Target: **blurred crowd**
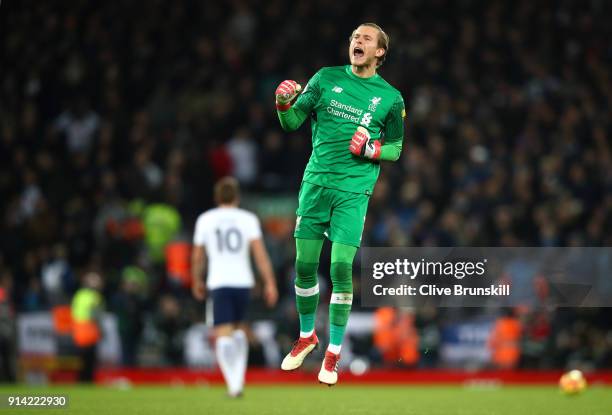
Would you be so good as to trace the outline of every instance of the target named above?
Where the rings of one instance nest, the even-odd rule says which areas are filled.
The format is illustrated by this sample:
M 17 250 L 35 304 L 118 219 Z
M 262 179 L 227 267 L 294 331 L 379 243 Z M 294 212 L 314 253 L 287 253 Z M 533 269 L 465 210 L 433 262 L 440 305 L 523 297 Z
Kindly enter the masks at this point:
M 190 239 L 197 214 L 212 206 L 212 185 L 217 178 L 234 174 L 248 194 L 296 194 L 310 151 L 310 127 L 286 135 L 279 127 L 273 103 L 273 89 L 285 78 L 305 83 L 319 67 L 347 64 L 348 36 L 361 21 L 376 21 L 391 37 L 390 54 L 379 73 L 402 92 L 407 106 L 406 137 L 400 161 L 384 164 L 369 207 L 363 246 L 612 246 L 612 147 L 611 135 L 612 75 L 612 4 L 602 1 L 380 1 L 356 8 L 347 2 L 296 0 L 205 2 L 190 1 L 104 2 L 77 0 L 65 4 L 28 0 L 2 3 L 0 20 L 2 74 L 0 89 L 0 288 L 15 311 L 45 310 L 68 301 L 84 273 L 93 270 L 104 276 L 107 308 L 119 316 L 127 364 L 134 363 L 137 341 L 157 338 L 167 363 L 181 363 L 181 343 L 176 338 L 192 323 L 202 319 L 202 308 L 190 299 L 180 262 L 169 257 L 167 247 L 174 242 L 177 259 Z M 550 323 L 564 316 L 566 327 L 551 325 L 545 336 L 557 350 L 560 341 L 567 356 L 583 355 L 600 366 L 611 363 L 589 357 L 596 351 L 606 357 L 612 349 L 612 322 L 596 313 L 570 310 L 544 313 Z M 291 306 L 293 249 L 291 235 L 266 235 L 285 301 L 273 314 L 284 315 Z M 443 313 L 425 319 L 420 328 L 445 322 Z

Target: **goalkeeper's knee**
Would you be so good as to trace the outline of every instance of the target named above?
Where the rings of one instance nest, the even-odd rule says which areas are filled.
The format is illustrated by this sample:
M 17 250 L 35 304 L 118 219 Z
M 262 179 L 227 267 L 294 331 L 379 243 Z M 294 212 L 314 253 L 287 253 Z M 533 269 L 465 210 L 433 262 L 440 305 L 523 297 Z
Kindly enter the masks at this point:
M 296 276 L 295 285 L 300 288 L 309 288 L 313 287 L 317 284 L 317 280 L 318 262 L 316 263 L 302 262 L 304 261 L 297 260 L 295 264 L 296 272 Z
M 353 291 L 352 280 L 352 264 L 343 262 L 335 262 L 331 264 L 330 274 L 333 286 L 332 292 L 337 293 L 351 293 L 351 295 Z

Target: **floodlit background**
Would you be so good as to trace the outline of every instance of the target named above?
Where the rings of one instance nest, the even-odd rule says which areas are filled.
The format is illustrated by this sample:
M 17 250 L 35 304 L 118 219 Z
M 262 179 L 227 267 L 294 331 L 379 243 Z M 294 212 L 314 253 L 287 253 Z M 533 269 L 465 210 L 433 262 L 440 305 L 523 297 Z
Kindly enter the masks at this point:
M 104 337 L 99 348 L 99 374 L 122 368 L 201 368 L 204 374 L 215 371 L 214 353 L 208 340 L 204 306 L 191 299 L 189 268 L 190 241 L 197 214 L 212 207 L 212 184 L 223 175 L 235 175 L 243 186 L 243 205 L 259 214 L 282 296 L 276 309 L 265 309 L 257 289 L 253 292 L 250 366 L 276 368 L 299 331 L 293 292 L 294 243 L 292 235 L 298 188 L 311 149 L 309 125 L 287 135 L 277 122 L 272 92 L 284 78 L 304 83 L 322 66 L 346 65 L 349 33 L 361 22 L 378 22 L 391 37 L 389 56 L 379 73 L 402 92 L 407 106 L 406 133 L 402 155 L 397 163 L 384 163 L 368 210 L 363 246 L 612 246 L 612 147 L 610 118 L 612 101 L 612 5 L 604 1 L 377 1 L 364 4 L 327 1 L 85 1 L 58 2 L 4 1 L 0 7 L 0 369 L 3 380 L 36 383 L 70 379 L 78 365 L 66 311 L 84 274 L 94 271 L 104 278 Z M 394 367 L 425 374 L 432 369 L 515 369 L 562 370 L 578 367 L 590 373 L 612 367 L 612 319 L 609 309 L 557 309 L 546 306 L 546 288 L 533 284 L 543 302 L 508 309 L 360 308 L 358 298 L 354 303 L 341 363 L 355 374 Z M 319 270 L 322 292 L 317 331 L 326 333 L 330 251 L 324 250 Z M 508 278 L 535 278 L 534 270 L 520 269 Z M 359 263 L 355 265 L 355 290 L 359 293 Z

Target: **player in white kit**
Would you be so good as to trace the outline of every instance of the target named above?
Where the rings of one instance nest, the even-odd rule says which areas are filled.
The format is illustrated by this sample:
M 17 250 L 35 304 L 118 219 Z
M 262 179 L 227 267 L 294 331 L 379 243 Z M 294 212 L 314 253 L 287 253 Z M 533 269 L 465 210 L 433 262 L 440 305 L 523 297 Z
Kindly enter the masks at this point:
M 203 213 L 197 219 L 193 240 L 194 244 L 192 255 L 192 275 L 193 279 L 192 292 L 196 299 L 202 301 L 207 298 L 212 302 L 212 308 L 216 356 L 228 388 L 228 396 L 233 397 L 241 397 L 244 386 L 248 355 L 248 342 L 244 329 L 245 313 L 248 306 L 250 290 L 254 285 L 254 276 L 250 261 L 251 253 L 263 282 L 263 293 L 266 304 L 270 307 L 275 305 L 278 295 L 274 273 L 262 238 L 262 234 L 258 218 L 252 213 L 238 207 L 239 201 L 239 184 L 234 178 L 224 177 L 216 183 L 214 191 L 215 201 L 218 206 Z M 202 279 L 207 264 L 206 282 Z

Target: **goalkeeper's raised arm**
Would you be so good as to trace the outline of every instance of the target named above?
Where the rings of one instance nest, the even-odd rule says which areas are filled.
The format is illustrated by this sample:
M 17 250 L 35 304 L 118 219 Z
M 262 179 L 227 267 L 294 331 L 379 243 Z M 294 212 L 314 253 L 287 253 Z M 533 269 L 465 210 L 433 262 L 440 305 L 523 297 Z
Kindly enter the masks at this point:
M 278 86 L 275 92 L 276 108 L 280 123 L 283 130 L 290 132 L 299 128 L 308 116 L 308 114 L 302 110 L 292 107 L 291 102 L 294 101 L 301 91 L 301 85 L 292 80 L 285 80 Z

